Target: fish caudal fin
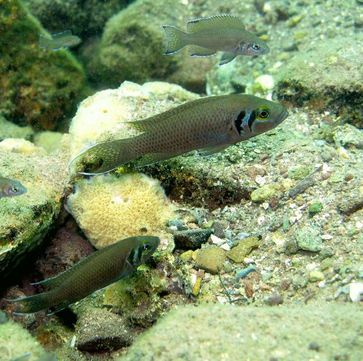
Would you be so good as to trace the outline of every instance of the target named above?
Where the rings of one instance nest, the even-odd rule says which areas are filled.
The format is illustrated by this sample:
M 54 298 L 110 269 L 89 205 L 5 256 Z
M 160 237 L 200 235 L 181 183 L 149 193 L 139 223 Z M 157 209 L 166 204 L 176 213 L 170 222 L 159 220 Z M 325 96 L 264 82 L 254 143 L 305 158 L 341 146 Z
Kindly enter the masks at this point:
M 48 309 L 51 305 L 51 292 L 46 292 L 38 294 L 31 296 L 26 297 L 22 297 L 15 299 L 8 299 L 9 302 L 17 304 L 16 309 L 14 313 L 17 314 L 34 313 L 43 310 Z
M 74 165 L 78 173 L 86 175 L 92 175 L 106 173 L 120 166 L 136 159 L 139 156 L 135 152 L 133 144 L 137 137 L 129 138 L 103 142 L 92 146 L 79 154 L 69 164 L 69 166 L 71 172 Z
M 166 55 L 170 55 L 175 53 L 182 49 L 183 47 L 187 45 L 187 40 L 188 34 L 184 32 L 173 26 L 167 25 L 163 25 L 163 28 L 165 32 L 166 46 L 165 56 Z

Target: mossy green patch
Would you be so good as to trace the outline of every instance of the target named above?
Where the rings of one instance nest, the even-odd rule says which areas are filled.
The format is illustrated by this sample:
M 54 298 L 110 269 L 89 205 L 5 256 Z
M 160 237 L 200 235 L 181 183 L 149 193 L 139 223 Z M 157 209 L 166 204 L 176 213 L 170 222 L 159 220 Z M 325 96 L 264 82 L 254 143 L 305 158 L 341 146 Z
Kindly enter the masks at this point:
M 4 114 L 6 118 L 19 124 L 29 124 L 37 128 L 50 129 L 56 128 L 59 122 L 64 120 L 64 117 L 73 113 L 84 89 L 84 74 L 81 66 L 71 54 L 65 50 L 55 52 L 41 49 L 38 44 L 39 34 L 44 33 L 44 30 L 36 19 L 32 16 L 19 0 L 0 0 L 0 51 L 1 55 L 0 62 L 0 114 Z

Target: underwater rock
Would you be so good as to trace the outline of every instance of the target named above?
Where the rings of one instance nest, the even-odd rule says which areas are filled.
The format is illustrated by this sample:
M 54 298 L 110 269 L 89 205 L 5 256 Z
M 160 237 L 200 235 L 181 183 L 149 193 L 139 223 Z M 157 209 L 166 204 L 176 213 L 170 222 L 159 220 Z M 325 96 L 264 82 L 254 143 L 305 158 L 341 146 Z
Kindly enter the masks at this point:
M 360 359 L 363 343 L 360 333 L 360 326 L 363 321 L 363 315 L 358 305 L 350 304 L 326 304 L 318 304 L 290 306 L 281 305 L 277 307 L 242 307 L 231 305 L 208 305 L 180 307 L 167 315 L 148 331 L 139 337 L 130 348 L 125 356 L 121 356 L 116 360 L 121 361 L 151 360 L 166 361 L 179 359 L 182 354 L 183 359 L 196 361 L 215 360 L 231 361 L 245 359 L 260 361 L 279 359 L 309 360 L 316 357 L 317 351 L 313 350 L 308 346 L 314 341 L 319 343 L 319 359 Z M 255 337 L 260 340 L 257 348 Z
M 349 124 L 344 124 L 346 125 L 335 127 L 333 131 L 333 137 L 334 141 L 337 146 L 342 146 L 346 148 L 354 147 L 358 149 L 363 149 L 363 134 L 362 130 L 360 130 Z
M 29 126 L 22 127 L 15 124 L 6 120 L 5 118 L 0 115 L 0 141 L 1 141 L 7 138 L 18 138 L 16 139 L 22 138 L 28 140 L 32 137 L 34 133 L 33 129 Z
M 322 248 L 322 241 L 320 233 L 318 229 L 312 225 L 308 224 L 307 225 L 297 230 L 295 234 L 295 238 L 298 248 L 302 250 L 313 252 L 319 252 Z
M 84 179 L 76 184 L 75 191 L 67 200 L 67 208 L 72 214 L 83 231 L 94 246 L 100 248 L 131 236 L 148 235 L 159 235 L 166 231 L 167 221 L 173 218 L 173 209 L 158 181 L 139 173 L 115 176 L 111 175 L 96 176 L 89 179 Z
M 46 0 L 23 0 L 30 10 L 50 32 L 55 33 L 70 29 L 73 34 L 80 35 L 83 39 L 91 35 L 102 31 L 104 25 L 109 18 L 116 13 L 127 6 L 128 0 L 109 0 L 105 1 L 91 0 L 54 0 L 50 2 Z
M 14 148 L 7 149 L 0 146 L 0 175 L 19 180 L 27 189 L 27 193 L 17 197 L 0 199 L 0 274 L 2 279 L 7 278 L 11 272 L 27 257 L 31 251 L 40 245 L 53 223 L 60 210 L 63 193 L 68 177 L 66 168 L 67 152 L 53 156 L 46 156 L 43 149 L 34 147 L 35 151 L 29 153 L 28 148 L 24 148 L 23 144 L 24 140 L 20 140 L 21 147 L 16 147 L 17 141 L 12 139 Z
M 175 245 L 177 249 L 190 249 L 194 250 L 200 248 L 202 244 L 206 243 L 209 237 L 212 233 L 212 229 L 189 229 L 187 230 L 177 231 L 173 233 Z
M 76 347 L 82 351 L 92 352 L 109 351 L 130 345 L 133 338 L 132 334 L 128 328 L 125 320 L 121 317 L 105 309 L 94 309 L 87 309 L 87 311 L 82 313 L 76 324 Z
M 5 55 L 0 58 L 0 111 L 8 120 L 21 125 L 28 124 L 36 128 L 53 129 L 76 109 L 77 104 L 84 89 L 84 74 L 81 66 L 73 56 L 67 51 L 45 51 L 38 46 L 39 34 L 44 32 L 38 21 L 30 15 L 28 11 L 19 0 L 0 0 L 0 26 L 2 35 L 0 41 L 0 53 Z
M 50 154 L 57 152 L 56 151 L 60 149 L 63 135 L 62 133 L 49 131 L 42 131 L 44 132 L 39 132 L 35 134 L 34 139 L 34 144 L 45 149 L 49 155 Z
M 260 243 L 259 239 L 256 237 L 249 237 L 247 238 L 242 240 L 234 247 L 229 251 L 227 253 L 227 257 L 229 258 L 236 263 L 242 263 L 247 256 L 252 252 L 252 250 L 256 249 L 259 247 Z
M 30 355 L 26 358 L 24 360 L 29 361 L 38 361 L 45 352 L 43 348 L 37 340 L 31 336 L 32 335 L 19 324 L 9 319 L 9 321 L 0 325 L 0 358 L 5 361 L 18 360 L 16 359 L 22 360 L 21 357 L 27 354 Z
M 106 23 L 98 52 L 91 58 L 87 67 L 93 81 L 112 87 L 117 86 L 124 80 L 130 80 L 138 82 L 142 82 L 152 79 L 167 79 L 192 90 L 203 91 L 205 86 L 205 73 L 211 66 L 213 59 L 192 59 L 187 53 L 182 52 L 176 56 L 164 56 L 164 36 L 161 25 L 166 24 L 178 26 L 184 26 L 184 19 L 191 18 L 190 8 L 180 1 L 166 0 L 138 0 L 114 16 Z
M 226 259 L 226 252 L 221 248 L 217 246 L 207 246 L 207 247 L 200 249 L 196 251 L 196 257 L 195 262 L 198 267 L 205 270 L 210 273 L 215 274 L 221 271 L 224 263 Z
M 257 203 L 259 202 L 263 202 L 272 198 L 276 196 L 282 189 L 281 185 L 276 183 L 271 183 L 273 184 L 267 184 L 255 190 L 251 193 L 251 199 L 252 201 Z
M 296 106 L 307 105 L 319 111 L 325 111 L 340 116 L 341 119 L 363 129 L 363 65 L 361 61 L 363 57 L 363 48 L 355 45 L 362 42 L 361 34 L 356 34 L 347 44 L 346 37 L 337 37 L 314 42 L 309 48 L 293 57 L 281 71 L 277 85 L 276 93 L 279 99 L 289 102 Z

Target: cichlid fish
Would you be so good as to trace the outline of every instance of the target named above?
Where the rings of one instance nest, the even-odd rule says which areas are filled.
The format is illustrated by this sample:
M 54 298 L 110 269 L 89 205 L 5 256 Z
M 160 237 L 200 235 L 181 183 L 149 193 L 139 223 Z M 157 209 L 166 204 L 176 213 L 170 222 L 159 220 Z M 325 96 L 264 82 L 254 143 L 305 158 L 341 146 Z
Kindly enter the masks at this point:
M 162 25 L 165 31 L 167 47 L 165 54 L 170 55 L 176 53 L 184 47 L 190 44 L 190 52 L 191 56 L 209 56 L 214 54 L 218 51 L 224 51 L 219 65 L 225 64 L 231 61 L 238 55 L 254 56 L 268 53 L 269 49 L 265 42 L 260 39 L 259 37 L 245 29 L 241 20 L 237 17 L 229 15 L 218 15 L 210 17 L 195 19 L 187 22 L 187 32 L 184 32 L 173 26 L 167 25 Z
M 251 95 L 241 94 L 232 94 L 230 95 L 207 97 L 185 103 L 175 108 L 143 120 L 128 122 L 131 126 L 142 132 L 140 135 L 130 138 L 107 141 L 94 145 L 82 152 L 73 159 L 70 164 L 83 165 L 83 174 L 96 174 L 108 172 L 124 164 L 136 160 L 138 165 L 145 165 L 170 158 L 194 150 L 201 150 L 208 155 L 222 150 L 231 145 L 250 138 L 274 128 L 286 118 L 288 113 L 283 105 Z
M 157 248 L 160 242 L 159 237 L 147 236 L 141 236 L 127 238 L 97 251 L 86 257 L 69 269 L 62 273 L 54 277 L 35 283 L 49 287 L 49 291 L 31 296 L 10 300 L 7 301 L 20 304 L 16 314 L 28 313 L 32 313 L 47 309 L 54 308 L 53 313 L 61 310 L 73 303 L 80 300 L 93 292 L 129 275 L 135 271 L 137 267 L 151 257 Z
M 51 38 L 46 37 L 42 35 L 39 36 L 39 46 L 42 48 L 49 50 L 55 50 L 53 51 L 59 50 L 63 48 L 68 48 L 73 47 L 77 45 L 81 42 L 81 39 L 77 36 L 71 34 L 73 33 L 69 30 L 60 33 L 52 34 Z
M 0 198 L 7 197 L 19 196 L 27 192 L 27 190 L 19 181 L 10 179 L 8 178 L 0 177 Z

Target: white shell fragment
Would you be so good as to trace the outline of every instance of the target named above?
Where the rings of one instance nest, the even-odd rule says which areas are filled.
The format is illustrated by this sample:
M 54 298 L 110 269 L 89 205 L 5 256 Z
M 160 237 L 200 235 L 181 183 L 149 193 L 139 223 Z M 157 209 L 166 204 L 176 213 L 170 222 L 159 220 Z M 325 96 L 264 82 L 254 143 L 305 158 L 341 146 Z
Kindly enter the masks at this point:
M 363 301 L 363 283 L 356 282 L 352 282 L 349 286 L 349 295 L 352 302 L 358 302 Z

